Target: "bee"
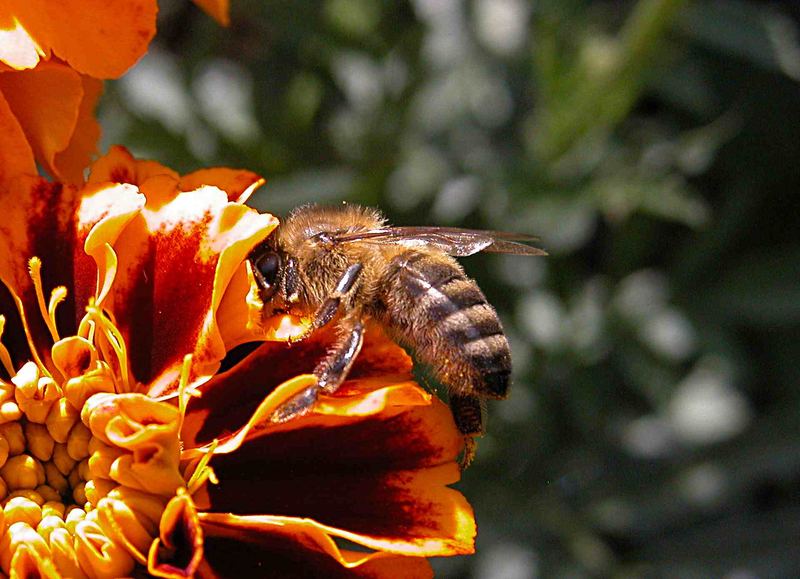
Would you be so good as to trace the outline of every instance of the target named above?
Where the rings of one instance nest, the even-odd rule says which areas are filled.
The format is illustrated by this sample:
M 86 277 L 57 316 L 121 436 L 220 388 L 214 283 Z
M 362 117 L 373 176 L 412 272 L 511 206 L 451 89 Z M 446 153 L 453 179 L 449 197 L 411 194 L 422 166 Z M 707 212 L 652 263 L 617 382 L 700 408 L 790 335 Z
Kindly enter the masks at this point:
M 249 260 L 267 316 L 284 312 L 312 320 L 302 339 L 335 320 L 338 339 L 314 370 L 318 383 L 295 396 L 273 413 L 273 422 L 284 422 L 311 410 L 320 392 L 333 393 L 346 378 L 361 348 L 366 319 L 376 320 L 395 340 L 413 349 L 418 359 L 430 367 L 435 378 L 446 386 L 455 423 L 467 442 L 462 465 L 469 464 L 474 454 L 474 437 L 484 434 L 483 400 L 507 397 L 512 366 L 509 345 L 497 314 L 473 279 L 468 278 L 454 257 L 470 256 L 480 251 L 529 255 L 545 255 L 544 250 L 528 245 L 535 237 L 502 232 L 440 227 L 394 227 L 389 225 L 378 210 L 350 204 L 334 207 L 307 205 L 294 209 L 267 239 L 250 253 Z

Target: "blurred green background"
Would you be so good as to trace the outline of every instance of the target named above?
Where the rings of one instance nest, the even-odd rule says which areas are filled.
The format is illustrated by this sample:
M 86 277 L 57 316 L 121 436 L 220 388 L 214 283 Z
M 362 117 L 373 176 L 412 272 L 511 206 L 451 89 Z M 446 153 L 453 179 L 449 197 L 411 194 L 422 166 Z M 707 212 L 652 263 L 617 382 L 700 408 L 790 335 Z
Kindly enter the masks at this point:
M 212 164 L 250 168 L 269 179 L 252 204 L 279 215 L 304 201 L 351 201 L 380 206 L 395 223 L 455 225 L 536 233 L 551 255 L 547 258 L 477 256 L 463 261 L 500 312 L 513 346 L 517 374 L 510 401 L 490 404 L 489 433 L 480 444 L 477 460 L 459 485 L 474 505 L 480 529 L 476 556 L 435 561 L 439 576 L 511 579 L 542 577 L 724 577 L 732 579 L 800 576 L 800 235 L 800 169 L 800 7 L 794 2 L 640 0 L 636 2 L 561 0 L 268 1 L 232 0 L 232 27 L 223 30 L 188 1 L 160 2 L 159 34 L 149 53 L 124 79 L 109 85 L 100 111 L 106 145 L 119 142 L 184 172 Z

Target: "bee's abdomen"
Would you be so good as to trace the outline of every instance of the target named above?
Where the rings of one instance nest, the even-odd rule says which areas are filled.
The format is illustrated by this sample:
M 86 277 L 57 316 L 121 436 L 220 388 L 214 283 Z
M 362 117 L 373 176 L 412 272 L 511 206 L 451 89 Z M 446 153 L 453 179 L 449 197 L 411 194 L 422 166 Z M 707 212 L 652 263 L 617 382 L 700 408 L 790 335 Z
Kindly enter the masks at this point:
M 501 398 L 506 395 L 511 369 L 511 361 L 508 343 L 497 315 L 475 282 L 468 278 L 454 259 L 442 254 L 432 254 L 409 251 L 395 258 L 392 268 L 393 296 L 385 301 L 388 307 L 388 324 L 417 349 L 417 356 L 430 365 L 438 376 L 453 392 Z

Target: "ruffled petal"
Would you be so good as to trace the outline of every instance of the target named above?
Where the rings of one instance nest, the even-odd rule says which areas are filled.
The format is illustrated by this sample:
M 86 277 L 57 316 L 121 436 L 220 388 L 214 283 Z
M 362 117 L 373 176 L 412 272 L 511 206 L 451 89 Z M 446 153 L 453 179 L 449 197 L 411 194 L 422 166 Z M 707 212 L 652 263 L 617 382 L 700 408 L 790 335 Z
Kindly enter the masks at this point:
M 100 183 L 104 182 L 125 183 L 140 185 L 150 178 L 159 175 L 168 175 L 178 182 L 180 178 L 177 172 L 154 161 L 148 160 L 138 160 L 124 147 L 116 145 L 110 148 L 108 153 L 93 163 L 90 169 L 88 183 Z
M 420 579 L 432 577 L 432 571 L 427 560 L 416 557 L 397 556 L 383 552 L 364 553 L 339 548 L 331 537 L 329 530 L 310 520 L 284 517 L 261 516 L 245 517 L 230 514 L 200 513 L 200 520 L 205 536 L 205 557 L 212 570 L 223 576 L 293 577 L 354 577 Z
M 179 579 L 189 577 L 193 577 L 203 558 L 203 534 L 198 518 L 198 514 L 191 499 L 185 491 L 179 490 L 178 494 L 168 503 L 161 520 L 159 536 L 151 545 L 148 557 L 148 572 L 153 576 Z
M 52 52 L 76 70 L 96 78 L 116 78 L 133 65 L 145 52 L 155 33 L 156 2 L 152 0 L 65 0 L 58 2 L 43 0 L 7 0 L 3 16 L 6 21 L 17 21 L 30 37 L 29 47 L 32 42 L 38 49 L 36 53 L 47 56 Z M 29 48 L 24 54 L 27 62 L 33 57 Z M 13 63 L 21 64 L 18 57 Z
M 188 406 L 182 436 L 188 448 L 205 444 L 218 437 L 242 428 L 251 418 L 266 396 L 278 386 L 296 376 L 311 373 L 318 362 L 327 352 L 334 337 L 333 330 L 319 331 L 306 340 L 290 345 L 283 342 L 265 342 L 233 367 L 215 376 L 202 387 L 202 397 L 191 400 Z M 404 382 L 411 379 L 412 362 L 404 350 L 389 340 L 377 325 L 368 325 L 363 347 L 350 373 L 350 379 L 337 391 L 337 396 L 346 396 L 351 389 L 359 390 L 359 379 L 380 377 L 386 384 Z M 280 329 L 284 318 L 275 319 Z
M 226 351 L 214 316 L 223 294 L 235 271 L 255 244 L 262 240 L 278 223 L 271 215 L 260 215 L 251 209 L 228 201 L 227 194 L 215 187 L 205 187 L 189 192 L 180 192 L 178 178 L 152 164 L 144 165 L 129 159 L 125 149 L 117 148 L 93 167 L 90 182 L 113 180 L 139 181 L 144 174 L 150 175 L 138 184 L 147 199 L 145 209 L 129 223 L 114 245 L 118 260 L 117 277 L 106 303 L 129 347 L 133 372 L 138 381 L 150 384 L 149 393 L 155 397 L 174 392 L 185 354 L 193 354 L 193 381 L 203 380 L 215 372 Z
M 190 191 L 205 185 L 215 186 L 227 193 L 229 201 L 239 203 L 245 203 L 255 190 L 264 184 L 265 180 L 257 174 L 246 170 L 219 167 L 199 170 L 183 176 L 180 180 L 180 190 L 185 191 Z

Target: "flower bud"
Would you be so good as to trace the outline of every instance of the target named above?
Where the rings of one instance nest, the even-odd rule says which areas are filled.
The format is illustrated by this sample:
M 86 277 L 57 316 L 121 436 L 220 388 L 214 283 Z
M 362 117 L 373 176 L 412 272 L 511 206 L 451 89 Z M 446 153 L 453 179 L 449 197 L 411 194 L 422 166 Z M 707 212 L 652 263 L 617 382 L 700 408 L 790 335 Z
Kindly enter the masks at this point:
M 41 463 L 32 457 L 26 454 L 22 454 L 10 458 L 0 470 L 0 474 L 7 484 L 8 489 L 12 490 L 25 489 L 33 489 L 45 482 L 45 472 Z
M 62 475 L 67 476 L 73 469 L 77 461 L 69 456 L 67 446 L 66 444 L 55 444 L 52 461 L 56 466 L 58 470 Z
M 59 443 L 66 443 L 71 429 L 79 418 L 79 412 L 70 404 L 66 398 L 62 397 L 57 400 L 51 408 L 46 420 L 46 426 L 48 431 L 54 440 Z
M 78 466 L 76 465 L 67 477 L 68 482 L 70 487 L 74 489 L 80 482 L 83 482 L 80 477 L 79 470 Z
M 50 535 L 54 529 L 66 529 L 65 523 L 59 516 L 53 515 L 42 516 L 42 519 L 36 528 L 37 533 L 44 538 L 49 545 L 49 542 Z
M 19 497 L 23 497 L 28 499 L 34 502 L 40 506 L 44 504 L 45 500 L 43 496 L 35 490 L 31 489 L 21 489 L 12 492 L 8 495 L 8 499 Z
M 50 486 L 46 484 L 38 486 L 35 490 L 43 499 L 45 501 L 60 501 L 61 497 L 60 493 Z M 47 475 L 47 466 L 48 462 L 45 466 L 45 471 Z
M 8 458 L 9 454 L 9 446 L 8 442 L 4 436 L 0 434 L 0 468 L 5 464 Z
M 27 447 L 30 453 L 36 458 L 41 461 L 49 461 L 52 456 L 55 443 L 46 426 L 31 422 L 26 422 L 24 426 L 24 432 L 27 442 Z
M 62 495 L 66 493 L 70 487 L 66 477 L 61 473 L 55 464 L 51 462 L 48 462 L 44 464 L 46 483 L 58 493 Z
M 81 422 L 77 422 L 70 431 L 67 441 L 67 452 L 71 458 L 77 461 L 81 460 L 89 456 L 88 447 L 88 443 L 91 436 L 90 430 Z
M 63 577 L 69 577 L 82 578 L 86 577 L 78 562 L 77 555 L 75 551 L 73 538 L 70 530 L 61 528 L 54 528 L 49 535 L 49 544 L 51 552 L 51 556 L 56 567 Z
M 82 409 L 85 405 L 89 398 L 98 393 L 114 393 L 115 389 L 113 374 L 108 366 L 102 362 L 96 362 L 94 368 L 81 376 L 68 380 L 64 387 L 64 393 L 71 406 L 77 409 Z
M 148 533 L 153 536 L 157 535 L 160 521 L 165 507 L 169 499 L 148 493 L 120 486 L 108 493 L 107 498 L 113 500 L 117 500 L 121 502 L 136 513 L 137 517 L 146 528 Z
M 42 511 L 43 517 L 52 516 L 56 516 L 63 520 L 65 512 L 65 505 L 59 500 L 57 501 L 49 501 L 45 502 L 42 506 Z
M 125 451 L 116 447 L 107 445 L 101 442 L 94 436 L 89 446 L 90 450 L 94 449 L 88 460 L 88 464 L 89 470 L 87 478 L 97 478 L 110 479 L 110 469 L 114 461 L 125 453 Z
M 98 577 L 127 577 L 134 569 L 135 561 L 122 545 L 117 544 L 106 536 L 96 522 L 83 520 L 77 524 L 75 530 L 75 549 L 81 568 L 92 569 Z
M 107 536 L 119 543 L 133 547 L 137 552 L 138 558 L 146 559 L 151 544 L 154 537 L 142 523 L 133 509 L 122 501 L 106 497 L 100 500 L 96 509 L 98 513 L 98 523 Z
M 29 421 L 42 424 L 44 423 L 52 405 L 62 394 L 61 389 L 50 377 L 40 377 L 37 382 L 28 382 L 22 385 L 18 384 L 15 393 L 15 399 L 21 410 L 25 415 Z
M 23 522 L 15 522 L 8 527 L 5 534 L 0 541 L 0 566 L 7 575 L 10 574 L 12 558 L 15 553 L 20 546 L 24 545 L 35 552 L 43 558 L 49 557 L 49 549 L 47 544 L 41 536 L 37 533 L 33 527 Z
M 6 440 L 9 446 L 9 455 L 12 456 L 18 455 L 25 451 L 26 443 L 22 426 L 19 422 L 8 422 L 10 423 L 0 424 L 0 433 Z
M 4 380 L 0 379 L 0 403 L 13 399 L 14 395 L 15 385 L 11 382 L 7 382 Z
M 84 505 L 87 499 L 85 491 L 85 482 L 81 482 L 74 486 L 73 489 L 72 496 L 75 504 L 80 505 Z
M 75 530 L 75 526 L 80 522 L 84 520 L 86 516 L 86 512 L 81 508 L 72 504 L 67 510 L 65 518 L 65 523 L 70 533 L 74 534 Z
M 22 415 L 22 412 L 15 400 L 8 400 L 0 403 L 0 423 L 16 421 L 20 419 Z
M 42 509 L 37 503 L 25 497 L 17 496 L 8 500 L 3 508 L 6 523 L 10 525 L 19 522 L 25 523 L 35 528 L 42 519 Z
M 93 479 L 85 482 L 85 495 L 87 500 L 94 505 L 98 504 L 100 500 L 107 496 L 109 492 L 118 486 L 114 481 L 103 479 Z
M 97 358 L 97 353 L 91 342 L 84 338 L 77 336 L 70 336 L 55 343 L 51 349 L 51 355 L 53 363 L 65 379 L 69 379 L 79 377 L 89 370 Z

